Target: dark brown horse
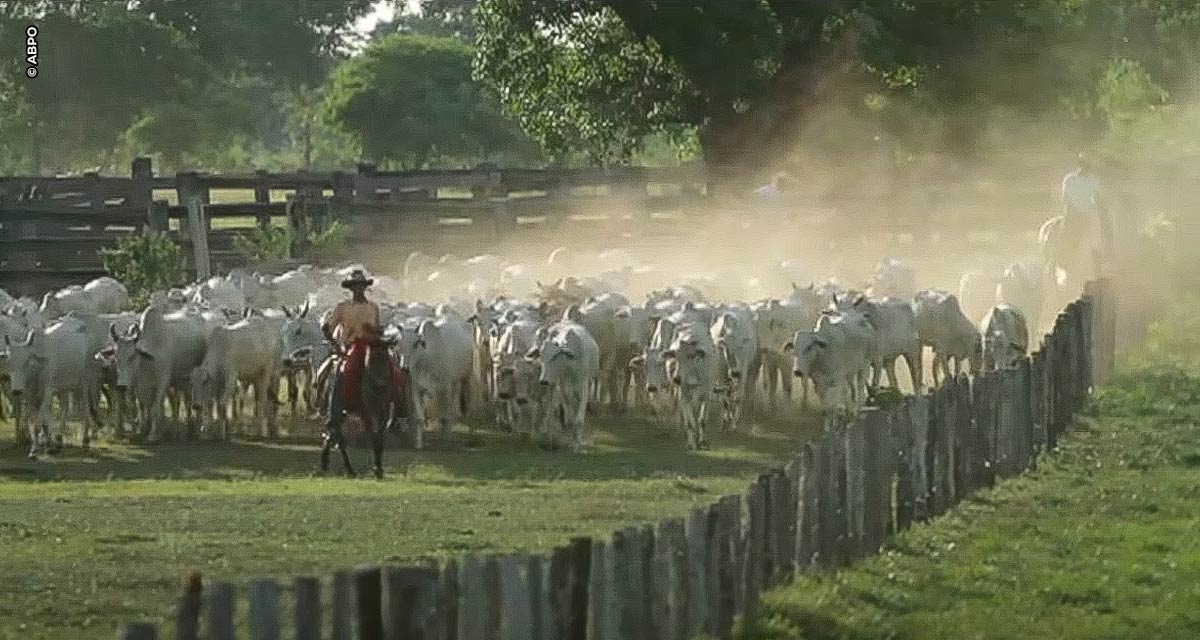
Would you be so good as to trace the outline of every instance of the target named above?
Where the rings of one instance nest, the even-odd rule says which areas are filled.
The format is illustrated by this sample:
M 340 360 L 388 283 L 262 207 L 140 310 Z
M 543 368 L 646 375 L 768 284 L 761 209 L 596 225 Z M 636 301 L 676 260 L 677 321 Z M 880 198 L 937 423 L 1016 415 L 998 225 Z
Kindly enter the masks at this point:
M 364 430 L 369 436 L 373 452 L 373 465 L 376 478 L 383 478 L 383 466 L 382 461 L 385 436 L 392 419 L 403 413 L 405 405 L 403 394 L 393 381 L 390 349 L 394 344 L 394 340 L 374 340 L 367 350 L 357 406 L 352 412 L 358 416 Z M 331 426 L 326 432 L 321 453 L 321 472 L 328 471 L 330 450 L 336 446 L 341 455 L 346 474 L 351 477 L 355 475 L 348 452 L 340 420 L 331 420 Z M 331 393 L 338 393 L 341 389 L 332 389 Z

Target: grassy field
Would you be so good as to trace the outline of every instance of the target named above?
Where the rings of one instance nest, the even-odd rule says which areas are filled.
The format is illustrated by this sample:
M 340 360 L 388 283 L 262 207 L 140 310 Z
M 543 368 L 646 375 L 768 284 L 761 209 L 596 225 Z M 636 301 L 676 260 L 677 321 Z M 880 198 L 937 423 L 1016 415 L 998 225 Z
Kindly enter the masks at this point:
M 0 638 L 110 638 L 120 622 L 132 619 L 166 619 L 182 572 L 193 568 L 212 578 L 242 581 L 256 577 L 324 573 L 369 562 L 402 562 L 455 555 L 469 551 L 546 549 L 580 534 L 605 535 L 631 522 L 654 521 L 716 499 L 721 494 L 743 491 L 750 478 L 791 451 L 806 434 L 798 428 L 752 436 L 718 434 L 712 451 L 687 453 L 678 437 L 639 420 L 606 420 L 594 434 L 595 448 L 585 455 L 539 451 L 495 434 L 484 434 L 477 448 L 447 447 L 422 453 L 387 451 L 385 481 L 312 477 L 317 457 L 312 444 L 171 444 L 148 447 L 107 444 L 87 456 L 74 449 L 48 462 L 30 463 L 10 445 L 0 453 L 0 575 L 5 587 L 0 603 Z M 354 451 L 355 463 L 365 472 L 367 450 Z M 1 423 L 0 441 L 11 443 L 11 428 Z
M 1200 638 L 1200 535 L 1200 370 L 1183 334 L 1174 339 L 1166 326 L 1139 366 L 1130 366 L 1103 389 L 1061 451 L 1030 476 L 1007 483 L 963 504 L 949 516 L 902 534 L 885 554 L 838 573 L 807 577 L 765 596 L 765 614 L 741 635 L 760 640 L 790 638 L 820 639 L 1167 638 Z M 1166 358 L 1191 353 L 1191 366 L 1181 369 Z

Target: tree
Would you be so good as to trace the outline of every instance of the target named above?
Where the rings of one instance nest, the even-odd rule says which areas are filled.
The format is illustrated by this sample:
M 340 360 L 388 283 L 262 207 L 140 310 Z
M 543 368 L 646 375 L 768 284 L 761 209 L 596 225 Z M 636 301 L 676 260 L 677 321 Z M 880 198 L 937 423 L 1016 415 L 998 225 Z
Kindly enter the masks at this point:
M 1153 75 L 1160 68 L 1180 76 L 1195 54 L 1197 2 L 1153 3 L 1142 0 L 1038 0 L 1018 3 L 1007 0 L 780 0 L 645 2 L 638 0 L 481 0 L 475 17 L 478 23 L 476 74 L 496 91 L 506 111 L 550 151 L 585 150 L 598 162 L 627 159 L 649 134 L 696 127 L 706 159 L 712 168 L 756 169 L 790 150 L 816 107 L 833 102 L 853 104 L 872 91 L 910 102 L 921 116 L 945 120 L 942 141 L 948 149 L 970 155 L 991 109 L 1006 108 L 1037 112 L 1059 109 L 1065 95 L 1090 93 L 1109 56 L 1155 58 L 1145 66 Z
M 512 122 L 503 117 L 494 101 L 485 96 L 471 80 L 471 48 L 455 39 L 393 34 L 372 43 L 360 55 L 345 61 L 332 75 L 325 100 L 326 116 L 357 139 L 366 158 L 408 169 L 424 167 L 435 160 L 456 160 L 467 164 L 510 157 L 532 162 L 538 156 L 537 149 Z
M 371 40 L 397 33 L 441 37 L 452 37 L 469 44 L 475 42 L 476 26 L 474 15 L 479 0 L 420 0 L 419 11 L 413 12 L 407 2 L 396 2 L 398 13 L 393 20 L 379 24 L 371 35 Z

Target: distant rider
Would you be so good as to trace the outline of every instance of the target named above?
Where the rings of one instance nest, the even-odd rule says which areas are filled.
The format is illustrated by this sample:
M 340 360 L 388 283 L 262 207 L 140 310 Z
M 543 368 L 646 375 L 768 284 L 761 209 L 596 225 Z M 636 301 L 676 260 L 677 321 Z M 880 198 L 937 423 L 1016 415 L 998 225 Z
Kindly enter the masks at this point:
M 1098 270 L 1102 258 L 1111 256 L 1114 248 L 1113 225 L 1099 176 L 1096 172 L 1093 164 L 1086 154 L 1080 153 L 1075 168 L 1063 178 L 1061 196 L 1064 212 L 1064 226 L 1061 240 L 1064 244 L 1063 250 L 1071 254 L 1073 265 L 1086 271 L 1090 267 Z M 1089 265 L 1084 261 L 1090 258 L 1093 264 Z

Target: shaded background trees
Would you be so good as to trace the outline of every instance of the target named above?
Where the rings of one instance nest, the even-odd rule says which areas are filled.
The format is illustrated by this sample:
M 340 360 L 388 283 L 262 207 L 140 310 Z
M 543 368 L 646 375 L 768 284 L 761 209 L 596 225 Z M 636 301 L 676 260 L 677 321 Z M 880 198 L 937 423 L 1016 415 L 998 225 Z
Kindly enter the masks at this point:
M 1193 107 L 1200 36 L 1200 2 L 1133 0 L 942 0 L 694 1 L 574 0 L 332 0 L 317 2 L 218 0 L 34 0 L 0 4 L 0 39 L 14 43 L 30 22 L 41 29 L 42 75 L 29 81 L 16 57 L 0 60 L 0 171 L 123 170 L 133 155 L 151 154 L 160 169 L 345 168 L 362 159 L 399 167 L 539 164 L 670 163 L 701 156 L 713 169 L 755 173 L 808 156 L 825 162 L 832 155 L 850 165 L 939 154 L 970 162 L 1019 149 L 1105 147 L 1139 158 L 1197 151 Z

